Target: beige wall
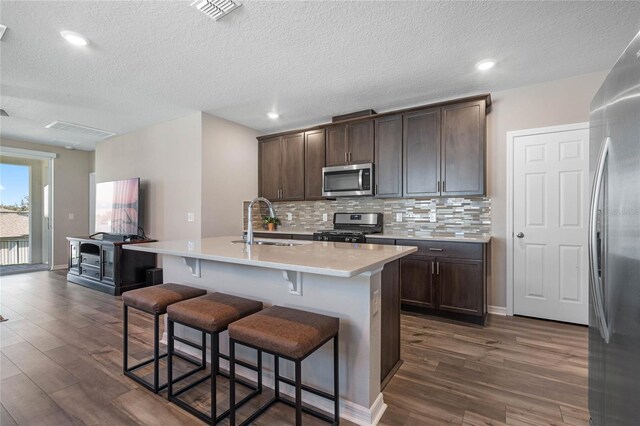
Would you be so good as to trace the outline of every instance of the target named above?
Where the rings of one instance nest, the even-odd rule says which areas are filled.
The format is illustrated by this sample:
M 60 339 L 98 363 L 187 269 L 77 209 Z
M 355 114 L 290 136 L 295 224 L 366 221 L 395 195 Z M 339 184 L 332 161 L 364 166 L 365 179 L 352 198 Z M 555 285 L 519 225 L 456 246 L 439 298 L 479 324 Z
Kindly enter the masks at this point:
M 136 177 L 141 177 L 141 204 L 142 226 L 150 237 L 162 240 L 190 238 L 199 238 L 201 233 L 201 162 L 202 115 L 200 112 L 106 140 L 98 143 L 95 153 L 96 183 Z M 194 212 L 194 222 L 188 222 L 186 215 Z
M 202 236 L 206 237 L 228 235 L 241 235 L 243 223 L 243 201 L 257 196 L 258 188 L 258 144 L 255 138 L 259 135 L 257 131 L 211 115 L 203 113 L 202 168 Z
M 90 152 L 77 150 L 68 150 L 58 147 L 27 142 L 2 139 L 0 144 L 9 147 L 55 153 L 59 156 L 54 160 L 53 173 L 54 177 L 53 190 L 53 211 L 54 215 L 53 230 L 53 265 L 58 266 L 67 266 L 67 236 L 78 236 L 87 235 L 89 231 L 89 192 Z M 68 218 L 70 213 L 74 215 L 73 219 Z
M 498 306 L 506 306 L 506 152 L 506 133 L 510 131 L 584 122 L 589 121 L 589 106 L 592 98 L 606 76 L 606 72 L 600 72 L 498 92 L 492 93 L 493 106 L 488 118 L 488 195 L 492 200 L 492 259 L 489 295 L 489 305 Z

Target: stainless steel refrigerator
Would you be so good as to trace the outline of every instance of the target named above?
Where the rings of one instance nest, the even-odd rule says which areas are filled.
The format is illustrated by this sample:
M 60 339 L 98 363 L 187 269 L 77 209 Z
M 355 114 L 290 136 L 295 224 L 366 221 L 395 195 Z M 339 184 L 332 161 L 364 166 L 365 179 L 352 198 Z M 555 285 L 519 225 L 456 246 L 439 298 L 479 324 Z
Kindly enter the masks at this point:
M 592 424 L 597 426 L 640 425 L 640 32 L 622 54 L 592 101 L 590 121 L 590 173 L 593 184 L 592 190 L 589 233 L 590 285 L 589 350 L 589 407 Z

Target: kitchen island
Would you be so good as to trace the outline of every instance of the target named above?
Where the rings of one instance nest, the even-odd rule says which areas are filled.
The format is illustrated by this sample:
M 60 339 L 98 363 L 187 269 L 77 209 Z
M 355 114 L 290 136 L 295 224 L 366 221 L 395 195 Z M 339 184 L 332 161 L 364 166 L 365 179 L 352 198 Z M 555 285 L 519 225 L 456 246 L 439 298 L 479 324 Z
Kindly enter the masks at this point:
M 342 417 L 358 424 L 376 424 L 386 408 L 380 389 L 381 325 L 381 273 L 385 265 L 416 251 L 416 247 L 342 243 L 281 240 L 264 240 L 265 244 L 246 245 L 235 237 L 218 237 L 201 239 L 170 241 L 136 245 L 125 249 L 162 254 L 165 282 L 183 283 L 212 291 L 218 291 L 263 301 L 267 305 L 281 305 L 338 317 L 340 321 L 340 389 Z M 303 382 L 328 391 L 332 390 L 332 347 L 326 345 L 303 362 Z M 304 393 L 303 401 L 331 413 L 331 402 Z M 267 355 L 264 360 L 266 386 L 273 386 L 272 361 Z M 176 335 L 198 341 L 199 333 L 176 326 Z M 244 347 L 239 356 L 251 363 L 255 358 L 255 353 Z M 282 364 L 281 373 L 289 377 L 293 376 L 293 365 Z M 240 368 L 238 374 L 253 378 L 256 373 Z M 227 343 L 223 340 L 220 351 L 227 353 Z M 292 388 L 283 385 L 283 391 L 292 395 Z M 189 352 L 188 346 L 177 346 L 181 350 Z

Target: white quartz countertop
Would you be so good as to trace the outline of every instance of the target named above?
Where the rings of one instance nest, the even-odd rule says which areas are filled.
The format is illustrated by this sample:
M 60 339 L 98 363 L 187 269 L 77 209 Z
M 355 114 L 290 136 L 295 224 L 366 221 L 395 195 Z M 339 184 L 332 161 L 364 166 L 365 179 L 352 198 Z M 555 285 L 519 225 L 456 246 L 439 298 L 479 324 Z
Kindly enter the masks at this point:
M 300 272 L 349 278 L 381 267 L 385 264 L 417 251 L 417 247 L 327 242 L 297 241 L 269 239 L 263 241 L 284 241 L 297 244 L 293 246 L 246 245 L 242 243 L 234 244 L 238 237 L 216 237 L 190 240 L 180 240 L 124 245 L 124 249 L 197 259 Z
M 375 234 L 370 234 L 365 238 L 373 238 L 405 240 L 452 242 L 464 242 L 481 243 L 485 244 L 490 242 L 491 238 L 491 234 L 467 234 L 441 233 L 413 233 L 397 231 L 384 231 L 386 232 Z M 317 230 L 311 230 L 303 228 L 293 228 L 279 227 L 276 231 L 271 231 L 264 229 L 254 229 L 254 233 L 272 234 L 276 235 L 280 234 L 293 235 L 311 235 Z

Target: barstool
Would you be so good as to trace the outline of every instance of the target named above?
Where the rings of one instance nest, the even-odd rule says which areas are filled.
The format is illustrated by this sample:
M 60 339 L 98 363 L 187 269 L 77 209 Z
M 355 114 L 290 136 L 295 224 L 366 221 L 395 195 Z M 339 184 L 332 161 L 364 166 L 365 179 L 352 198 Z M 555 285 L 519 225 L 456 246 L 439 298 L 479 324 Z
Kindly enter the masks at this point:
M 274 380 L 275 396 L 245 420 L 242 425 L 250 424 L 275 403 L 281 402 L 296 409 L 296 425 L 301 426 L 303 411 L 335 425 L 339 424 L 339 322 L 339 318 L 278 306 L 273 306 L 229 325 L 230 349 L 230 425 L 234 426 L 236 414 L 235 397 L 235 345 L 238 344 L 274 355 Z M 302 361 L 333 338 L 334 395 L 302 384 L 301 369 Z M 302 406 L 302 390 L 315 394 L 334 402 L 334 418 L 330 417 L 313 409 Z M 295 381 L 279 375 L 279 371 L 279 357 L 295 362 Z M 295 387 L 295 403 L 281 397 L 279 387 L 280 381 Z
M 167 383 L 159 385 L 159 363 L 161 358 L 166 357 L 167 353 L 160 355 L 159 350 L 159 316 L 165 314 L 169 305 L 206 294 L 206 290 L 173 283 L 159 285 L 128 291 L 122 294 L 123 306 L 123 374 L 139 383 L 156 394 L 166 387 Z M 141 362 L 131 367 L 128 366 L 128 307 L 153 315 L 154 321 L 154 354 L 152 358 Z M 206 343 L 204 332 L 202 338 L 202 347 L 187 341 L 184 342 L 202 351 L 202 362 L 199 364 L 186 356 L 179 354 L 181 358 L 199 367 L 183 375 L 185 377 L 206 368 Z M 153 362 L 154 366 L 153 384 L 134 374 L 134 371 Z
M 230 323 L 260 311 L 263 307 L 262 302 L 217 292 L 170 305 L 167 310 L 168 320 L 168 399 L 172 402 L 209 424 L 215 424 L 229 415 L 229 408 L 217 416 L 217 403 L 216 392 L 218 375 L 230 377 L 219 369 L 219 358 L 230 360 L 229 357 L 219 352 L 219 343 L 220 333 L 225 331 Z M 175 392 L 173 387 L 180 379 L 173 380 L 173 367 L 174 341 L 179 339 L 174 335 L 174 327 L 176 323 L 198 330 L 211 336 L 211 373 Z M 210 414 L 205 413 L 179 398 L 180 395 L 207 380 L 211 380 L 210 388 L 211 398 Z M 253 391 L 239 402 L 240 406 L 262 391 L 261 352 L 257 353 L 257 367 L 238 359 L 235 362 L 258 373 L 257 386 L 245 381 L 238 381 Z

